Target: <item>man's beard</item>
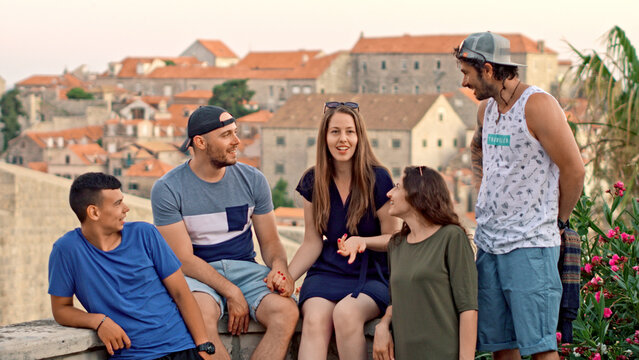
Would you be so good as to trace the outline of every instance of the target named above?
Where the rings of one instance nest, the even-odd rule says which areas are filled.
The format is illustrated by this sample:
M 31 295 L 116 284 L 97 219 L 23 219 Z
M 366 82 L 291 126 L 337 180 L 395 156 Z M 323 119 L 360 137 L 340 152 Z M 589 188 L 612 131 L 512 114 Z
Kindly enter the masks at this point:
M 207 153 L 209 157 L 211 164 L 218 168 L 222 168 L 227 166 L 234 165 L 237 161 L 236 159 L 231 161 L 227 160 L 227 151 L 221 151 L 210 148 L 207 143 Z

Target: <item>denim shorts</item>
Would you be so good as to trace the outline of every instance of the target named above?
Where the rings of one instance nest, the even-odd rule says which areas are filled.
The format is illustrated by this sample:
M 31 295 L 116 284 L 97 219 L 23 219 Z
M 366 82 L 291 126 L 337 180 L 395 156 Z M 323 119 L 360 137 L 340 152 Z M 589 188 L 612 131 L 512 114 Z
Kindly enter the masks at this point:
M 556 331 L 562 290 L 562 286 L 557 266 L 559 254 L 559 247 L 548 247 L 546 248 L 520 248 L 506 254 L 495 255 L 479 250 L 477 254 L 478 286 L 478 350 L 491 352 L 518 348 L 522 356 L 557 350 Z
M 253 320 L 257 321 L 256 314 L 257 307 L 265 296 L 272 293 L 268 288 L 263 280 L 269 274 L 270 270 L 268 267 L 254 262 L 241 260 L 221 260 L 209 263 L 212 267 L 228 280 L 238 287 L 243 293 L 249 307 L 250 315 Z M 220 319 L 226 311 L 226 300 L 212 288 L 205 284 L 195 279 L 185 276 L 188 286 L 192 292 L 202 292 L 211 295 L 220 306 Z

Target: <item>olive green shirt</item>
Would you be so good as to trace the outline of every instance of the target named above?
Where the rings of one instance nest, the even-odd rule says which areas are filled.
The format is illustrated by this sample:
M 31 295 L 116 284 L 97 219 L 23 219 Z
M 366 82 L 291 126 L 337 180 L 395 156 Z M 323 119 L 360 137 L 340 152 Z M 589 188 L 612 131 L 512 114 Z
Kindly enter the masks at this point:
M 391 239 L 388 248 L 389 257 L 391 302 L 393 307 L 392 322 L 396 360 L 418 359 L 459 359 L 459 313 L 477 309 L 477 274 L 473 251 L 466 235 L 460 227 L 451 224 L 442 227 L 430 237 L 418 243 L 407 243 L 405 236 Z

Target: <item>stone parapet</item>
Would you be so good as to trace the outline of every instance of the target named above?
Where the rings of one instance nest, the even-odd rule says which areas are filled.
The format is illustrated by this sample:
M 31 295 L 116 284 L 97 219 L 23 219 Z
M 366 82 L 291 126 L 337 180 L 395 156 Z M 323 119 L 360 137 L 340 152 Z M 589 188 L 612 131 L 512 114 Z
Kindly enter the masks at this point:
M 58 360 L 102 360 L 107 359 L 106 350 L 94 331 L 89 329 L 83 329 L 60 326 L 52 319 L 45 319 L 0 327 L 0 359 L 7 360 L 53 359 Z M 265 331 L 264 327 L 254 321 L 250 321 L 248 333 L 240 336 L 232 336 L 227 330 L 227 317 L 225 316 L 219 323 L 218 329 L 223 343 L 231 355 L 232 360 L 248 360 L 250 356 L 261 339 Z M 291 360 L 297 359 L 297 353 L 299 346 L 301 324 L 300 320 L 288 351 L 286 359 Z M 369 358 L 371 358 L 372 344 L 375 324 L 380 320 L 376 320 L 366 323 L 365 328 Z M 334 338 L 329 347 L 328 360 L 338 360 Z

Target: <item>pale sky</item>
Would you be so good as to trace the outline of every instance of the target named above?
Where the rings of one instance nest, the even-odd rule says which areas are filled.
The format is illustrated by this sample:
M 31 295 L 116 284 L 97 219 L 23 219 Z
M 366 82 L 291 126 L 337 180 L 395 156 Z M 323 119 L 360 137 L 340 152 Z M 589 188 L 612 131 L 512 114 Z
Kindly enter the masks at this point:
M 208 0 L 57 0 L 0 0 L 0 76 L 6 80 L 8 90 L 16 82 L 34 74 L 60 74 L 66 67 L 70 70 L 86 63 L 91 71 L 105 71 L 109 61 L 118 61 L 128 56 L 177 56 L 197 38 L 222 40 L 241 58 L 249 51 L 317 49 L 329 52 L 352 49 L 362 31 L 367 37 L 384 36 L 443 34 L 463 34 L 487 30 L 506 33 L 521 33 L 535 40 L 544 39 L 548 47 L 559 52 L 561 58 L 570 59 L 570 51 L 564 40 L 581 49 L 601 49 L 602 36 L 615 25 L 620 25 L 639 52 L 639 0 L 563 0 L 501 1 L 355 0 L 240 0 L 230 1 Z

